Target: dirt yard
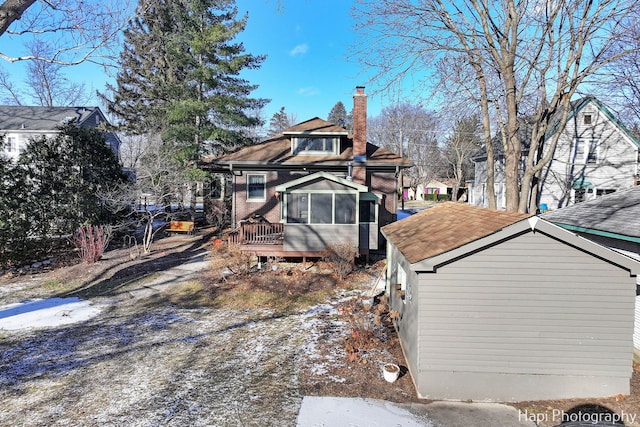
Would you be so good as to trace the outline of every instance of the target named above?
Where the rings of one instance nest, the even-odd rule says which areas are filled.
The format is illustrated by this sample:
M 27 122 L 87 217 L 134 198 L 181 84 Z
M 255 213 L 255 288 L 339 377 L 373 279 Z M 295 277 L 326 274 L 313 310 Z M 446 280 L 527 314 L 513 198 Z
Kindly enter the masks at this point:
M 0 331 L 0 424 L 15 426 L 149 426 L 216 425 L 235 426 L 294 425 L 301 400 L 304 395 L 378 398 L 396 402 L 418 402 L 383 297 L 378 296 L 371 308 L 362 304 L 362 295 L 372 287 L 384 265 L 380 262 L 357 270 L 342 282 L 334 275 L 332 266 L 322 262 L 303 265 L 281 262 L 273 263 L 256 272 L 244 258 L 228 252 L 207 234 L 192 236 L 177 236 L 157 241 L 152 254 L 143 257 L 128 248 L 111 251 L 99 263 L 59 265 L 27 275 L 6 275 L 0 279 L 0 306 L 28 299 L 73 296 L 90 300 L 102 312 L 86 322 L 38 330 Z M 615 411 L 640 414 L 640 373 L 637 368 L 632 383 L 632 395 L 585 401 L 524 402 L 513 405 L 528 413 L 552 416 L 554 410 L 566 410 L 584 403 L 598 403 Z M 208 266 L 168 285 L 166 275 L 187 261 L 206 254 Z M 383 379 L 380 366 L 390 361 L 402 366 L 401 377 L 392 385 Z

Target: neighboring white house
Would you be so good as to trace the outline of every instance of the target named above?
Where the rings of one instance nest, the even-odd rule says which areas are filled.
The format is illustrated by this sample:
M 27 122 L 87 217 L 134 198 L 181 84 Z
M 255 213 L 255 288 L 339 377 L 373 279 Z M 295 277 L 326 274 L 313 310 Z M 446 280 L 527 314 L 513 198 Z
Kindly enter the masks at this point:
M 99 107 L 52 107 L 30 106 L 0 106 L 0 134 L 4 139 L 0 150 L 0 154 L 15 161 L 26 147 L 30 140 L 45 136 L 52 137 L 59 133 L 59 127 L 65 123 L 74 122 L 83 127 L 96 127 L 110 124 Z M 106 142 L 111 148 L 119 158 L 120 140 L 114 132 L 105 131 Z
M 608 109 L 605 105 L 592 96 L 587 96 L 571 103 L 571 109 L 566 126 L 559 140 L 552 160 L 543 170 L 540 177 L 538 206 L 545 210 L 552 210 L 595 198 L 618 190 L 630 188 L 637 182 L 639 163 L 640 143 Z M 486 164 L 486 150 L 474 155 L 475 177 L 469 203 L 474 205 L 487 207 L 486 188 L 487 169 Z M 505 207 L 504 159 L 500 144 L 495 144 L 496 155 L 495 176 L 495 188 L 497 207 L 501 209 Z M 530 133 L 523 120 L 521 127 L 521 137 L 526 146 L 523 146 L 523 156 L 528 155 L 528 144 Z

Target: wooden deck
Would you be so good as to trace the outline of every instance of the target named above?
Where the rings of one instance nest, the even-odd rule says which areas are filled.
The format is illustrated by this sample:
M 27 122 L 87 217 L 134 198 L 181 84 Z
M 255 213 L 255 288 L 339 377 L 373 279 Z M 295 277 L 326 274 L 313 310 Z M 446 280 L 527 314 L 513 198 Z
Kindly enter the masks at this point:
M 320 257 L 324 255 L 324 251 L 284 251 L 284 224 L 280 223 L 243 223 L 240 227 L 230 233 L 229 240 L 230 244 L 238 245 L 241 252 L 256 256 L 275 257 Z

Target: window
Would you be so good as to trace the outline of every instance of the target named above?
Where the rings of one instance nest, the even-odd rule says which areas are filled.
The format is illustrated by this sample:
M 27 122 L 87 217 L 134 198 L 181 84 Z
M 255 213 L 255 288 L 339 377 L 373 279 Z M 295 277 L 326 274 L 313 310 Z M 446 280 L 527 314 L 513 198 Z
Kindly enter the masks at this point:
M 16 151 L 16 144 L 15 137 L 6 137 L 5 147 L 5 151 L 10 152 Z
M 303 137 L 301 138 L 294 138 L 294 153 L 297 154 L 335 154 L 335 150 L 337 147 L 337 139 L 332 137 Z
M 361 200 L 359 207 L 359 223 L 375 223 L 375 214 L 376 214 L 375 210 L 376 206 L 374 201 L 366 200 Z
M 292 223 L 315 224 L 356 224 L 356 194 L 310 193 L 285 193 L 286 213 L 286 223 Z
M 598 141 L 588 138 L 577 138 L 576 143 L 576 148 L 575 163 L 582 164 L 595 164 L 599 163 L 599 145 Z
M 307 223 L 308 215 L 308 194 L 304 193 L 286 193 L 287 219 L 287 223 Z
M 265 200 L 266 196 L 265 175 L 247 175 L 247 200 Z
M 588 125 L 592 124 L 592 115 L 590 114 L 584 114 L 583 117 L 583 123 L 584 125 Z
M 335 194 L 335 224 L 355 224 L 356 202 L 356 195 L 352 194 Z
M 320 194 L 310 194 L 311 206 L 311 223 L 318 224 L 332 224 L 332 194 L 318 193 Z

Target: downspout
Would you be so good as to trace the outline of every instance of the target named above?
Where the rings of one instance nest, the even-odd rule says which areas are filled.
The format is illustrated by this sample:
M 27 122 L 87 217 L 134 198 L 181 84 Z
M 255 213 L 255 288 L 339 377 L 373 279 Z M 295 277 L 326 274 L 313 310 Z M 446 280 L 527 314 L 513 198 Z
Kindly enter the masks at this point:
M 236 176 L 233 172 L 233 166 L 232 162 L 229 166 L 229 169 L 232 175 L 232 186 L 231 190 L 232 196 L 232 205 L 231 209 L 232 225 L 232 229 L 235 229 L 238 225 L 236 222 L 236 192 L 237 194 L 236 187 Z

